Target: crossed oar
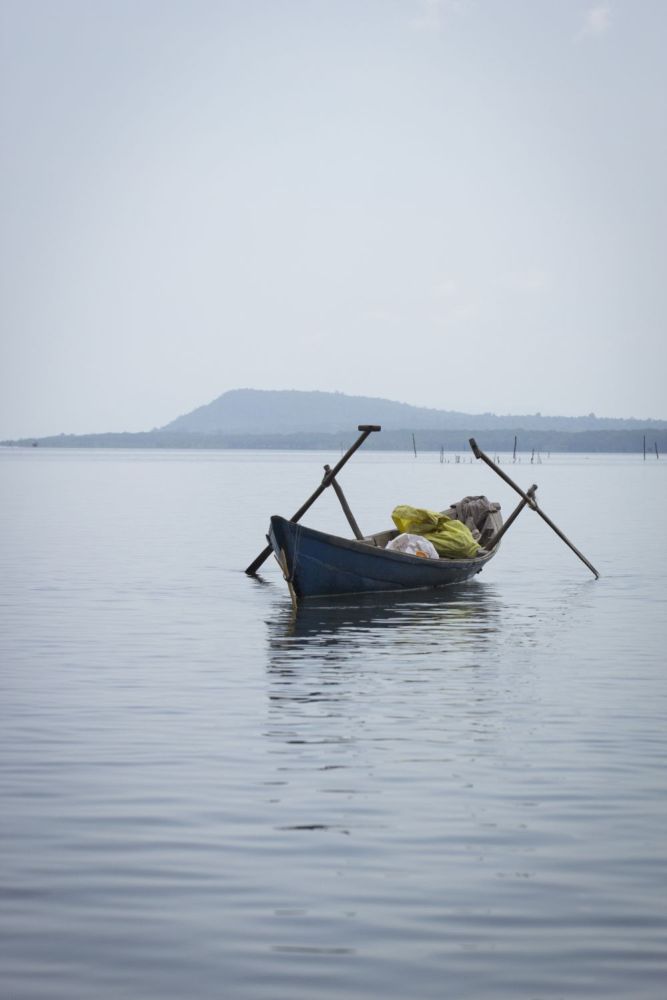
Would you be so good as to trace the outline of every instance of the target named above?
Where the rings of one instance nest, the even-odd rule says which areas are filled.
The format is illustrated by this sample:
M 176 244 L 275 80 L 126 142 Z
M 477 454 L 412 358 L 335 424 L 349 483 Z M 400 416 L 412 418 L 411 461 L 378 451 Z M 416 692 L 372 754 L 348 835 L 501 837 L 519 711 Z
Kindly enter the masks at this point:
M 362 535 L 356 525 L 338 484 L 335 480 L 335 476 L 371 433 L 381 431 L 381 425 L 359 425 L 357 429 L 363 433 L 332 469 L 325 465 L 325 475 L 320 485 L 309 498 L 290 519 L 293 522 L 297 522 L 329 485 L 333 485 L 355 534 L 358 538 Z M 253 576 L 272 552 L 272 548 L 269 544 L 245 570 L 246 574 Z
M 524 507 L 528 506 L 537 513 L 568 546 L 599 580 L 600 574 L 596 569 L 544 512 L 535 499 L 536 486 L 532 486 L 528 491 L 524 491 L 477 446 L 475 439 L 471 438 L 469 442 L 475 457 L 482 460 L 491 468 L 521 497 L 522 501 L 493 540 L 491 548 L 496 545 Z M 358 429 L 362 432 L 359 438 L 334 467 L 325 466 L 325 475 L 319 487 L 299 509 L 290 520 L 297 523 L 303 515 L 328 486 L 333 485 L 356 537 L 360 537 L 361 533 L 357 526 L 335 478 L 339 471 L 370 434 L 381 429 L 379 425 L 359 425 Z M 245 570 L 248 575 L 253 575 L 271 553 L 272 549 L 269 544 Z
M 478 447 L 475 438 L 470 438 L 469 443 L 476 458 L 481 459 L 490 467 L 513 489 L 522 497 L 523 502 L 515 513 L 527 505 L 536 512 L 569 547 L 590 570 L 598 580 L 600 575 L 595 568 L 554 523 L 541 509 L 533 496 L 537 487 L 533 487 L 526 493 Z M 508 522 L 505 527 L 510 527 Z

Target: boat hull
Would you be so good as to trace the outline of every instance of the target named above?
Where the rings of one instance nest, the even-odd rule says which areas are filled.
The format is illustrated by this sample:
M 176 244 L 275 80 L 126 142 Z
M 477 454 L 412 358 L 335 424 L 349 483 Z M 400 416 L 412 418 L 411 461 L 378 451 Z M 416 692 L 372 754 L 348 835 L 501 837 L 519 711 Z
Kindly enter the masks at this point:
M 425 559 L 380 547 L 361 541 L 345 539 L 308 528 L 275 515 L 270 521 L 268 540 L 280 565 L 295 602 L 311 597 L 323 597 L 359 593 L 378 593 L 440 588 L 463 582 L 478 574 L 498 549 L 470 559 Z

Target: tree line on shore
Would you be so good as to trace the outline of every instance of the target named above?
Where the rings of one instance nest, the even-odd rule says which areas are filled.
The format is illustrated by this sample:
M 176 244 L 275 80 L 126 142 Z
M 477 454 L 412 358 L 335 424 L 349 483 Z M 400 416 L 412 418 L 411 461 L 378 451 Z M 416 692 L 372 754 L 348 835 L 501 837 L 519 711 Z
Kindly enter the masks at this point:
M 371 436 L 364 445 L 364 449 L 388 451 L 461 452 L 469 451 L 468 439 L 473 436 L 487 452 L 507 452 L 530 453 L 568 452 L 579 453 L 629 453 L 659 455 L 667 452 L 667 430 L 655 428 L 624 430 L 569 431 L 510 429 L 471 429 L 443 430 L 387 430 Z M 341 432 L 304 432 L 284 434 L 237 434 L 160 431 L 51 436 L 2 442 L 4 446 L 79 448 L 125 448 L 319 450 L 337 450 L 348 447 L 354 435 L 354 429 L 348 434 Z

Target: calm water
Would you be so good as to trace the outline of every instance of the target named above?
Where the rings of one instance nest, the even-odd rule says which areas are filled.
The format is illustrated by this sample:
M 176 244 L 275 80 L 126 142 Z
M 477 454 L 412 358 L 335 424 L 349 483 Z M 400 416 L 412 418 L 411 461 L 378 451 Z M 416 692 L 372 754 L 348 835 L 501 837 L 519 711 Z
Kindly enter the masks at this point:
M 285 585 L 273 560 L 258 581 L 241 572 L 262 548 L 269 514 L 291 514 L 318 483 L 328 454 L 32 451 L 0 451 L 0 838 L 0 992 L 4 998 L 323 1000 L 394 998 L 664 998 L 667 979 L 666 724 L 667 462 L 632 456 L 560 457 L 510 467 L 524 488 L 536 481 L 544 508 L 601 571 L 598 582 L 533 513 L 524 511 L 496 558 L 475 582 L 441 596 L 329 601 L 294 617 Z M 440 464 L 437 456 L 359 454 L 340 477 L 362 529 L 379 530 L 397 502 L 442 508 L 467 493 L 485 493 L 510 512 L 516 496 L 481 463 Z M 324 496 L 305 519 L 312 526 L 348 533 L 334 497 Z

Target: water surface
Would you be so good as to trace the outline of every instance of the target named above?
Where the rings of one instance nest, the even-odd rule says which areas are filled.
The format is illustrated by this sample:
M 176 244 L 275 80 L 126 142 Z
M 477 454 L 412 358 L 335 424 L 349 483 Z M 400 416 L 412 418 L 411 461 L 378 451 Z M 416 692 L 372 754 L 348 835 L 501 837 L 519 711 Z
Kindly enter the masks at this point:
M 318 453 L 0 450 L 0 745 L 1 841 L 0 976 L 11 999 L 236 997 L 242 1000 L 421 998 L 663 998 L 666 978 L 665 630 L 667 465 L 633 456 L 559 456 L 510 468 L 525 488 L 536 480 L 543 507 L 602 572 L 598 582 L 533 513 L 524 511 L 491 564 L 472 583 L 441 594 L 319 601 L 295 616 L 277 565 L 267 563 L 256 581 L 241 572 L 262 548 L 269 514 L 292 514 L 338 456 Z M 509 512 L 517 498 L 480 463 L 359 453 L 340 478 L 363 529 L 380 530 L 397 502 L 442 508 L 463 495 L 485 493 Z M 334 497 L 326 494 L 305 519 L 313 526 L 349 534 Z

